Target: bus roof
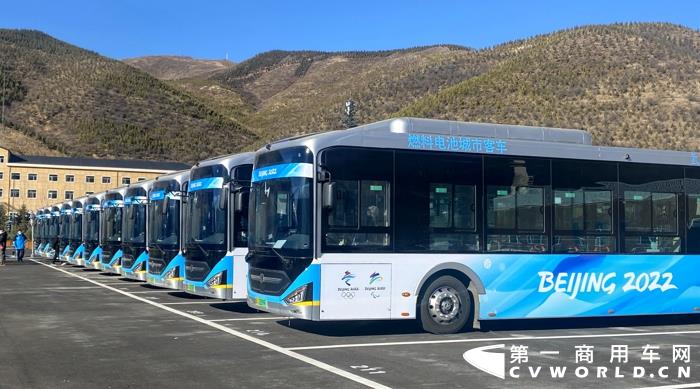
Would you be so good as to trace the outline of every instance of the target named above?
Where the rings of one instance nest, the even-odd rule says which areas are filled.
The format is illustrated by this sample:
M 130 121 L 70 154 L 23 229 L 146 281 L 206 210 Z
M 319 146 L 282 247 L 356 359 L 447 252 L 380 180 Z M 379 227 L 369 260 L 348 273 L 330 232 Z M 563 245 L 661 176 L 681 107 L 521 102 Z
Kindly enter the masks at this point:
M 243 153 L 235 154 L 224 156 L 218 157 L 198 162 L 198 163 L 193 166 L 193 169 L 200 167 L 220 164 L 225 166 L 229 169 L 235 166 L 247 164 L 252 164 L 254 159 L 255 153 L 251 152 L 247 152 Z
M 609 161 L 677 165 L 700 166 L 700 159 L 696 152 L 690 152 L 601 146 L 592 145 L 590 133 L 581 130 L 465 122 L 412 118 L 396 118 L 347 129 L 287 139 L 272 143 L 257 151 L 259 153 L 295 146 L 305 146 L 312 150 L 315 154 L 322 149 L 334 146 L 346 146 L 481 154 Z
M 190 169 L 186 169 L 188 170 L 184 170 L 180 171 L 159 176 L 155 178 L 155 181 L 159 182 L 161 181 L 165 181 L 174 180 L 181 184 L 186 181 L 189 180 Z

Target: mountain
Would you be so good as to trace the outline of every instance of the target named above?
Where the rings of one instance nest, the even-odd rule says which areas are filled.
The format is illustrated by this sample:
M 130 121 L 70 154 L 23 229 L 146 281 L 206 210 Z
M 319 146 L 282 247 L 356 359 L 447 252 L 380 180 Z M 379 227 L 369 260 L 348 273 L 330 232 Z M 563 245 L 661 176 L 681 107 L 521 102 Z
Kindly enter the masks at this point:
M 40 142 L 50 149 L 66 155 L 102 157 L 158 159 L 191 162 L 216 155 L 234 152 L 257 139 L 257 135 L 235 120 L 222 115 L 182 89 L 155 78 L 133 67 L 57 40 L 41 32 L 25 30 L 0 30 L 0 48 L 7 82 L 6 115 L 8 127 Z
M 344 101 L 352 98 L 357 104 L 357 122 L 365 123 L 397 116 L 410 116 L 587 129 L 597 144 L 689 150 L 700 149 L 700 32 L 666 23 L 630 23 L 578 27 L 476 50 L 450 44 L 372 52 L 270 51 L 226 68 L 175 79 L 160 80 L 136 68 L 56 40 L 36 31 L 0 30 L 0 53 L 9 59 L 8 85 L 10 130 L 19 133 L 58 153 L 192 161 L 219 154 L 254 149 L 271 140 L 299 134 L 340 128 Z M 153 65 L 153 74 L 163 77 L 170 65 Z
M 191 78 L 199 78 L 209 76 L 214 73 L 228 69 L 235 65 L 233 62 L 226 60 L 213 60 L 195 59 L 191 57 L 181 56 L 145 56 L 135 58 L 125 59 L 124 62 L 145 72 L 156 78 L 163 80 L 175 80 Z
M 275 51 L 261 54 L 200 82 L 199 90 L 219 90 L 235 98 L 208 96 L 212 101 L 237 101 L 228 109 L 266 140 L 292 135 L 340 128 L 343 104 L 349 97 L 357 102 L 359 123 L 364 123 L 397 116 L 410 116 L 587 129 L 592 133 L 597 144 L 687 150 L 700 148 L 700 37 L 697 31 L 680 26 L 662 23 L 632 23 L 578 27 L 478 50 L 451 45 L 445 45 L 379 52 L 349 52 L 339 53 Z M 191 93 L 200 94 L 195 87 Z
M 567 30 L 486 50 L 484 54 L 506 51 L 511 53 L 477 76 L 464 80 L 437 93 L 425 96 L 399 111 L 399 115 L 504 123 L 512 123 L 586 129 L 591 132 L 596 144 L 684 150 L 700 150 L 700 34 L 696 31 L 668 24 L 627 24 L 607 26 L 592 26 Z

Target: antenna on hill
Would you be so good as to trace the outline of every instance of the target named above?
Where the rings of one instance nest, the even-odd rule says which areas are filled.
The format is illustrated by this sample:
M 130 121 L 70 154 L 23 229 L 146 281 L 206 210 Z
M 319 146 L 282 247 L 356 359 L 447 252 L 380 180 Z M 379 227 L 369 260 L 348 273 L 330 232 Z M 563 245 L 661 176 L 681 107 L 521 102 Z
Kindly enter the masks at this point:
M 229 59 L 228 51 L 227 53 L 226 51 L 225 58 L 227 62 Z
M 346 128 L 352 128 L 357 126 L 355 118 L 356 111 L 357 111 L 356 107 L 356 103 L 352 99 L 348 99 L 345 103 L 344 115 L 342 121 Z

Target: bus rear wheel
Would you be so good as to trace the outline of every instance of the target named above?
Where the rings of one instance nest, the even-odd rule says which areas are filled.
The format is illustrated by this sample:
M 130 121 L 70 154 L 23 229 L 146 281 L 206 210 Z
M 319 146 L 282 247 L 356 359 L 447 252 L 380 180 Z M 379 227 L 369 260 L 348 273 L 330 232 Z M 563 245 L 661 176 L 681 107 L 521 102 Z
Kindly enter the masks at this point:
M 428 284 L 420 297 L 419 316 L 422 327 L 425 331 L 436 334 L 450 334 L 460 332 L 467 326 L 472 314 L 472 302 L 469 294 L 463 282 L 452 276 L 445 275 L 437 278 Z

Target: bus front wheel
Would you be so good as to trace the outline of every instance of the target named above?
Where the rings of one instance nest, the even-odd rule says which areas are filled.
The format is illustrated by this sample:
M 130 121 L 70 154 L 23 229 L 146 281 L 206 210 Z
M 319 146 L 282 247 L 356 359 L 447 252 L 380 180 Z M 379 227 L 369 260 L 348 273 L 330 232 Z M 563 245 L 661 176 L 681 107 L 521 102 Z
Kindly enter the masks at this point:
M 425 331 L 436 334 L 448 334 L 460 332 L 467 326 L 472 314 L 472 302 L 469 294 L 463 282 L 453 276 L 445 275 L 437 278 L 428 284 L 420 297 L 419 316 L 422 327 Z

